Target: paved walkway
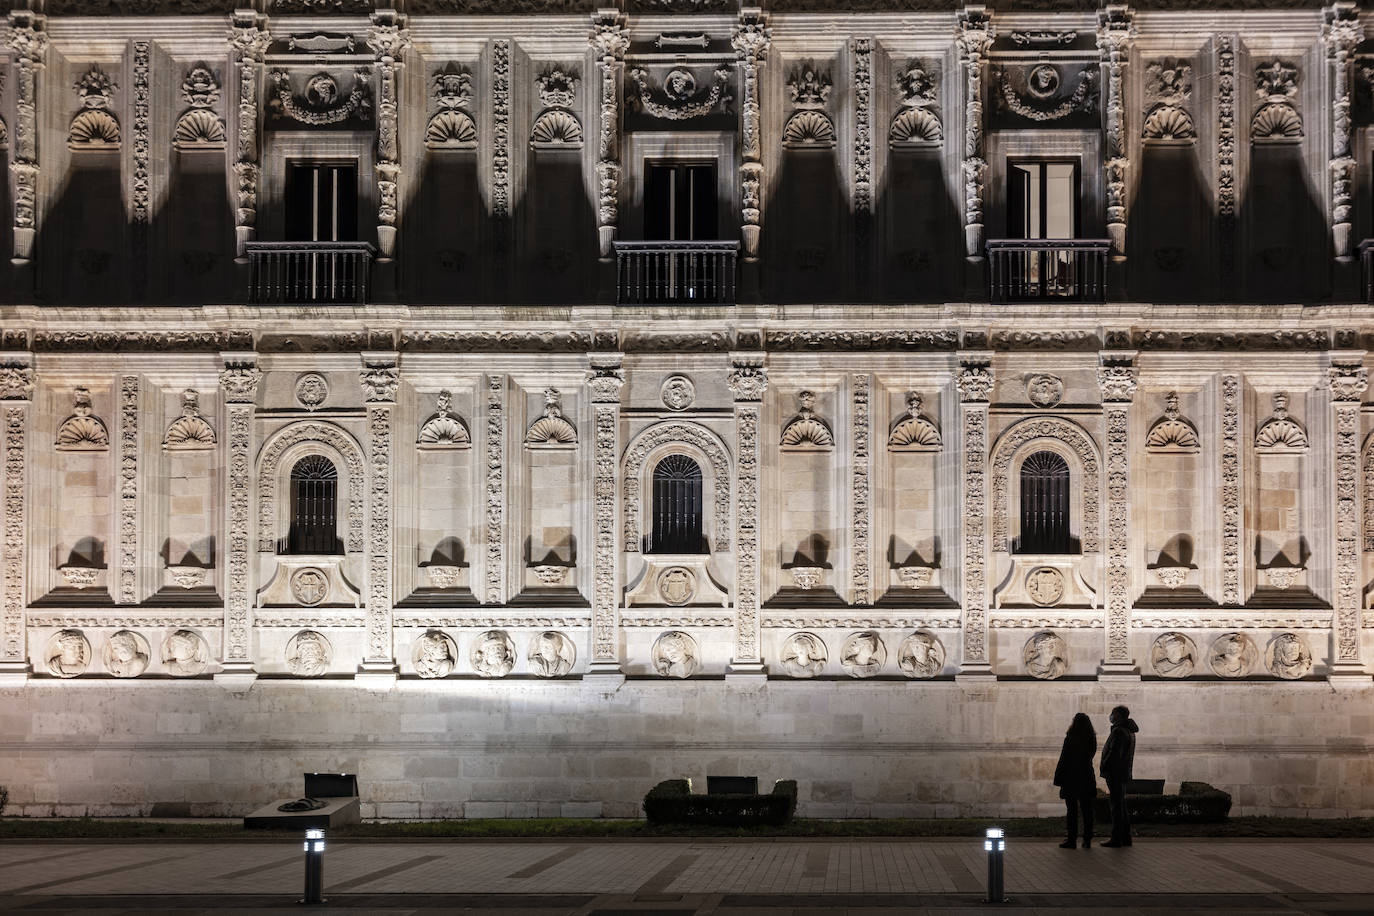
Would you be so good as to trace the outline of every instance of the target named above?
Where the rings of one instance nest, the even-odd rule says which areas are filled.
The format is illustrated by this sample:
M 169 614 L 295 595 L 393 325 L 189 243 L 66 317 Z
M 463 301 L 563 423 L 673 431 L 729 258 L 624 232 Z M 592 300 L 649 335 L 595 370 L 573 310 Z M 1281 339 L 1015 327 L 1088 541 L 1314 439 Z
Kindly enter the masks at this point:
M 456 842 L 330 842 L 325 856 L 325 891 L 330 905 L 313 911 L 500 913 L 506 916 L 663 916 L 940 913 L 984 912 L 986 857 L 976 839 L 908 841 Z M 1355 841 L 1252 841 L 1140 840 L 1131 849 L 1060 850 L 1053 841 L 1010 839 L 1006 863 L 1006 889 L 1017 912 L 1180 913 L 1218 909 L 1249 914 L 1374 912 L 1374 844 Z M 303 855 L 298 837 L 280 843 L 6 842 L 0 845 L 0 912 L 208 912 L 220 910 L 299 912 Z

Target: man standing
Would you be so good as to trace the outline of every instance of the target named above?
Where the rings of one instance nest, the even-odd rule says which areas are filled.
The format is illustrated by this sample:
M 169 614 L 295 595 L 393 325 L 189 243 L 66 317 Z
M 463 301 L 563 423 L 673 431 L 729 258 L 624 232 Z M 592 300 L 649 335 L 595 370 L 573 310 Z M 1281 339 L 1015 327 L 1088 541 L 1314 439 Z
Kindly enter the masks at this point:
M 1127 785 L 1133 777 L 1133 762 L 1138 726 L 1130 717 L 1130 710 L 1124 706 L 1117 706 L 1111 712 L 1109 719 L 1111 726 L 1110 733 L 1103 747 L 1100 760 L 1100 774 L 1106 781 L 1109 793 L 1112 824 L 1111 838 L 1104 846 L 1113 848 L 1133 845 L 1125 796 Z

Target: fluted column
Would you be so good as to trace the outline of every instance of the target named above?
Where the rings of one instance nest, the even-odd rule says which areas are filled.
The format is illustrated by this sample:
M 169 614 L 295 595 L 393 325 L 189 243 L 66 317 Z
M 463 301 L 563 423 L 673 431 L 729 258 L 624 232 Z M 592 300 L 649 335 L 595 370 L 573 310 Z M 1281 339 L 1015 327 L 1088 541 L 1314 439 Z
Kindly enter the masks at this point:
M 734 414 L 736 434 L 735 541 L 735 615 L 736 621 L 734 653 L 727 670 L 727 677 L 749 681 L 762 679 L 767 675 L 760 651 L 759 497 L 761 490 L 759 427 L 761 401 L 768 385 L 763 352 L 733 352 L 729 387 L 734 397 Z
M 262 60 L 271 38 L 265 26 L 266 19 L 249 11 L 235 11 L 228 40 L 238 56 L 236 63 L 238 75 L 238 110 L 236 134 L 236 155 L 234 164 L 235 186 L 236 257 L 241 263 L 247 260 L 246 244 L 254 239 L 257 210 L 257 198 L 260 174 L 258 133 L 259 112 L 258 97 Z
M 628 31 L 623 24 L 625 19 L 616 9 L 600 9 L 593 16 L 589 43 L 593 49 L 600 78 L 597 160 L 598 230 L 601 259 L 606 260 L 613 258 L 613 245 L 617 232 L 619 184 L 621 173 L 619 158 L 620 102 L 625 53 L 629 45 Z
M 1106 80 L 1106 99 L 1104 110 L 1106 152 L 1104 164 L 1107 205 L 1106 222 L 1112 260 L 1125 261 L 1128 179 L 1130 165 L 1123 83 L 1125 69 L 1135 35 L 1133 16 L 1128 7 L 1114 5 L 1098 11 L 1097 43 Z
M 1370 682 L 1361 650 L 1363 586 L 1359 486 L 1362 397 L 1368 386 L 1368 371 L 1363 365 L 1364 351 L 1332 352 L 1329 372 L 1334 438 L 1331 449 L 1334 460 L 1335 511 L 1334 520 L 1334 643 L 1329 681 L 1343 685 L 1364 686 Z
M 252 552 L 253 530 L 252 496 L 255 398 L 261 375 L 253 352 L 222 353 L 224 368 L 220 374 L 220 387 L 225 406 L 227 434 L 223 439 L 226 448 L 225 511 L 225 611 L 221 673 L 214 678 L 231 686 L 247 687 L 256 677 L 251 654 L 253 590 Z
M 986 522 L 989 400 L 993 390 L 993 373 L 990 353 L 967 353 L 962 355 L 956 385 L 960 400 L 960 417 L 962 433 L 960 460 L 962 496 L 961 515 L 963 635 L 963 660 L 957 676 L 962 679 L 992 678 L 993 674 L 987 650 L 987 611 L 988 603 Z
M 16 115 L 10 169 L 14 185 L 13 242 L 12 264 L 27 265 L 33 257 L 38 217 L 37 192 L 39 168 L 37 133 L 38 74 L 43 69 L 48 40 L 44 30 L 45 17 L 25 11 L 14 11 L 9 14 L 9 31 L 7 44 L 12 52 L 11 59 L 14 66 Z
M 1134 351 L 1102 353 L 1097 375 L 1103 404 L 1105 435 L 1107 529 L 1105 535 L 1105 564 L 1106 647 L 1101 677 L 1139 679 L 1139 669 L 1134 665 L 1129 645 L 1131 608 L 1130 601 L 1132 564 L 1130 551 L 1131 507 L 1130 464 L 1131 460 L 1130 409 L 1137 382 Z
M 378 262 L 388 262 L 394 258 L 399 210 L 398 183 L 401 167 L 399 160 L 397 82 L 404 52 L 410 45 L 409 30 L 403 27 L 405 18 L 390 10 L 379 10 L 373 14 L 367 42 L 375 56 L 378 84 L 376 174 L 378 185 Z
M 759 75 L 771 41 L 771 31 L 761 10 L 755 7 L 741 8 L 739 23 L 732 41 L 739 61 L 742 78 L 741 131 L 741 162 L 740 169 L 742 220 L 741 233 L 743 258 L 747 261 L 756 261 L 758 257 L 762 202 L 762 178 L 761 111 L 759 99 Z
M 392 570 L 394 530 L 393 469 L 393 423 L 399 379 L 396 353 L 391 351 L 363 352 L 359 378 L 367 414 L 370 491 L 366 614 L 367 650 L 356 678 L 384 685 L 394 683 L 397 673 L 393 644 L 392 615 Z
M 983 258 L 984 252 L 983 187 L 987 169 L 983 148 L 982 70 L 985 57 L 995 34 L 990 13 L 983 6 L 968 6 L 959 12 L 956 43 L 965 73 L 965 133 L 962 165 L 965 193 L 966 256 L 970 258 Z
M 27 555 L 27 443 L 28 417 L 34 384 L 34 373 L 31 354 L 27 352 L 0 352 L 0 420 L 3 424 L 3 462 L 0 478 L 3 482 L 4 535 L 3 550 L 3 593 L 0 600 L 0 686 L 19 686 L 27 680 L 30 670 L 27 655 L 25 609 L 27 604 L 26 583 Z
M 593 533 L 592 644 L 587 676 L 619 683 L 624 681 L 620 657 L 618 616 L 620 596 L 621 537 L 619 487 L 620 437 L 620 395 L 624 382 L 621 352 L 596 352 L 591 354 L 587 381 L 592 403 L 594 436 L 593 449 Z
M 1332 128 L 1330 161 L 1332 240 L 1334 256 L 1341 261 L 1353 261 L 1352 234 L 1353 200 L 1352 193 L 1357 163 L 1351 150 L 1352 127 L 1352 58 L 1355 50 L 1365 37 L 1357 6 L 1351 2 L 1338 2 L 1325 9 L 1323 35 L 1328 63 L 1332 71 Z

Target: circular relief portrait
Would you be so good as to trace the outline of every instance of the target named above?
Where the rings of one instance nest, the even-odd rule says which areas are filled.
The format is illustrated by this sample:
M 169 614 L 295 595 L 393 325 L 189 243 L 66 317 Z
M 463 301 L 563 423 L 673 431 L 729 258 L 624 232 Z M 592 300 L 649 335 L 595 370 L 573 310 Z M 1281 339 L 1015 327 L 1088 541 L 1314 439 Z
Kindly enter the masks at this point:
M 546 631 L 536 635 L 532 638 L 527 658 L 530 671 L 537 676 L 546 678 L 563 677 L 570 673 L 575 663 L 576 657 L 575 647 L 571 639 L 558 631 Z
M 162 656 L 163 664 L 169 674 L 180 677 L 189 677 L 203 674 L 209 664 L 210 658 L 209 647 L 203 638 L 193 630 L 179 628 L 169 635 L 162 645 Z
M 818 636 L 807 632 L 799 632 L 788 637 L 783 643 L 780 658 L 781 667 L 786 674 L 795 678 L 810 678 L 821 674 L 828 660 L 828 652 L 824 643 Z
M 1248 675 L 1253 668 L 1258 656 L 1258 651 L 1253 641 L 1243 633 L 1231 632 L 1219 636 L 1213 643 L 1209 652 L 1209 662 L 1214 674 L 1224 678 L 1239 678 Z
M 295 396 L 299 404 L 308 410 L 314 410 L 322 406 L 327 398 L 329 390 L 328 382 L 324 376 L 318 373 L 310 372 L 298 377 L 295 387 Z
M 66 678 L 75 677 L 84 673 L 90 665 L 92 651 L 89 642 L 80 630 L 64 629 L 55 634 L 49 641 L 45 654 L 46 663 L 49 673 L 57 677 Z
M 878 634 L 872 631 L 863 631 L 850 635 L 844 642 L 841 653 L 841 666 L 851 677 L 858 678 L 872 677 L 880 671 L 886 661 L 886 648 Z
M 1282 679 L 1298 679 L 1308 676 L 1312 670 L 1312 659 L 1310 650 L 1306 641 L 1301 635 L 1291 632 L 1285 632 L 1273 638 L 1266 649 L 1266 664 L 1271 673 Z
M 516 659 L 516 649 L 513 641 L 505 631 L 489 630 L 479 635 L 470 650 L 470 660 L 475 671 L 483 677 L 492 678 L 504 677 L 513 670 Z
M 332 657 L 332 646 L 323 634 L 312 630 L 301 630 L 288 641 L 286 648 L 286 663 L 289 672 L 298 677 L 320 677 L 328 671 Z
M 105 667 L 114 677 L 129 678 L 137 677 L 146 671 L 150 661 L 150 647 L 147 641 L 138 633 L 128 630 L 120 630 L 108 637 L 104 646 L 102 654 Z
M 910 635 L 900 644 L 898 661 L 900 669 L 908 678 L 931 678 L 940 674 L 944 667 L 945 653 L 942 643 L 934 634 L 921 631 Z
M 1191 676 L 1196 669 L 1198 652 L 1195 644 L 1187 635 L 1180 632 L 1173 631 L 1162 634 L 1154 640 L 1151 649 L 1151 667 L 1158 676 L 1170 678 L 1185 678 Z
M 411 653 L 412 663 L 417 675 L 422 678 L 441 678 L 449 676 L 457 665 L 458 648 L 454 639 L 440 629 L 429 629 L 415 640 Z
M 1052 631 L 1042 631 L 1032 636 L 1025 645 L 1023 651 L 1023 660 L 1027 673 L 1036 678 L 1049 680 L 1061 677 L 1067 670 L 1067 647 L 1063 639 Z
M 689 678 L 700 670 L 700 658 L 697 643 L 690 635 L 681 631 L 669 631 L 659 636 L 652 647 L 652 659 L 654 668 L 660 676 L 674 678 Z

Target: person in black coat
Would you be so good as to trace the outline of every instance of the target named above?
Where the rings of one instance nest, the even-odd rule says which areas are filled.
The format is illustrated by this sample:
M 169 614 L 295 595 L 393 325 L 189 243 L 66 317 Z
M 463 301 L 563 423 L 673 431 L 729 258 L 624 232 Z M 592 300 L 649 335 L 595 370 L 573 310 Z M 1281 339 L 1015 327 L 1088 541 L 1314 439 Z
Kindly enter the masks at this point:
M 1130 710 L 1124 706 L 1116 706 L 1110 714 L 1111 730 L 1102 752 L 1100 763 L 1100 773 L 1107 783 L 1112 817 L 1112 832 L 1110 841 L 1102 845 L 1109 847 L 1123 847 L 1132 845 L 1129 819 L 1125 796 L 1127 785 L 1133 778 L 1133 762 L 1138 726 L 1130 717 Z
M 1059 796 L 1066 801 L 1067 838 L 1060 848 L 1076 848 L 1078 835 L 1078 816 L 1081 812 L 1083 823 L 1082 848 L 1090 848 L 1093 832 L 1093 807 L 1096 790 L 1096 781 L 1093 773 L 1092 762 L 1097 749 L 1097 738 L 1090 719 L 1085 713 L 1078 713 L 1074 717 L 1065 737 L 1054 777 L 1054 784 L 1060 788 Z

